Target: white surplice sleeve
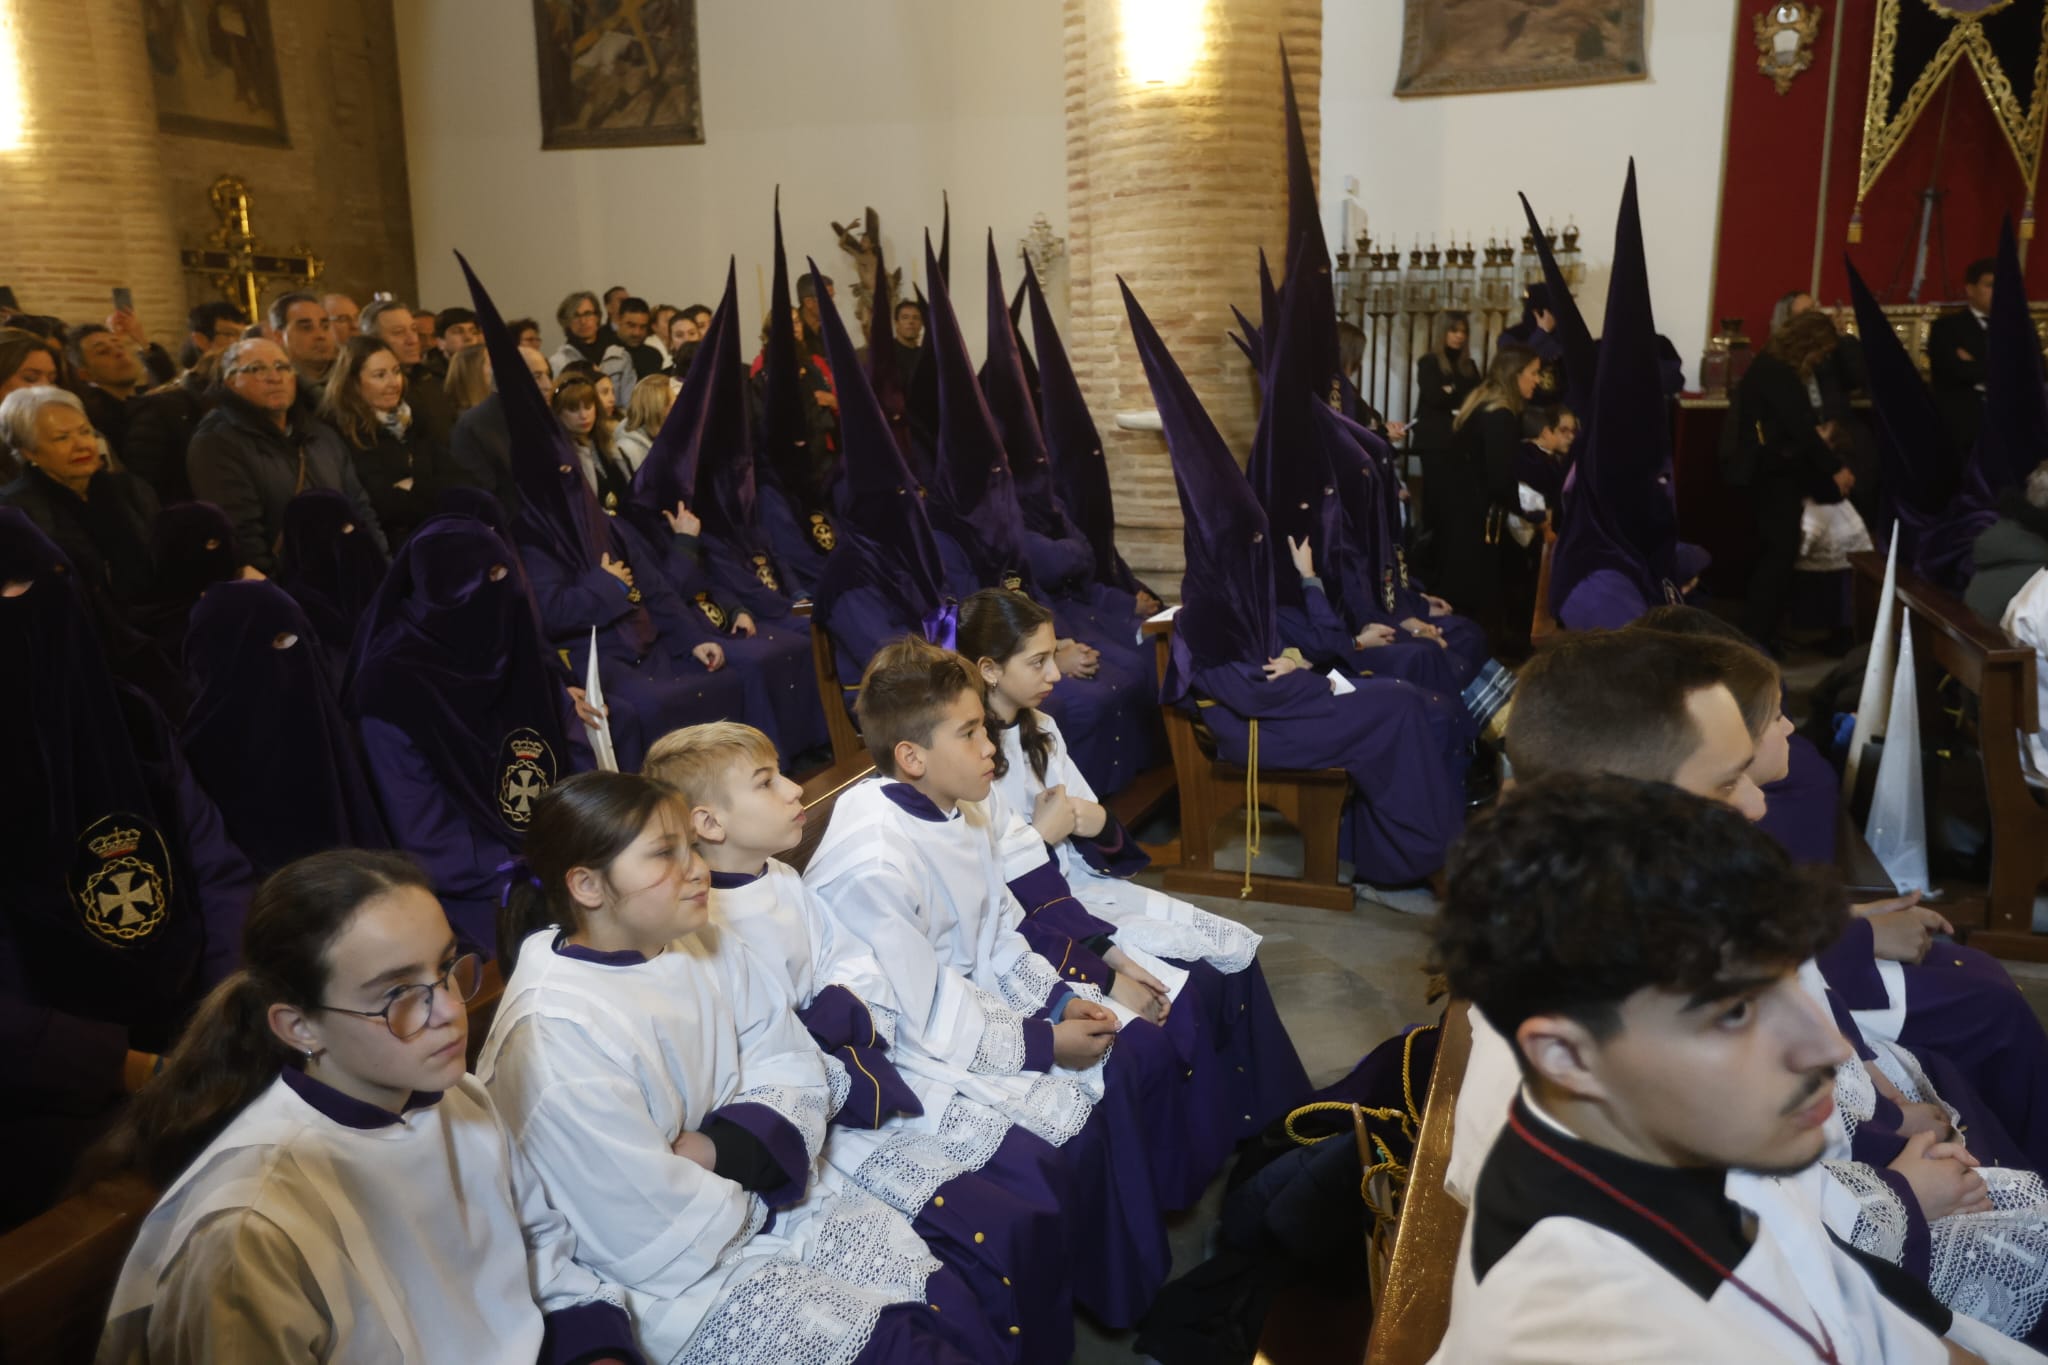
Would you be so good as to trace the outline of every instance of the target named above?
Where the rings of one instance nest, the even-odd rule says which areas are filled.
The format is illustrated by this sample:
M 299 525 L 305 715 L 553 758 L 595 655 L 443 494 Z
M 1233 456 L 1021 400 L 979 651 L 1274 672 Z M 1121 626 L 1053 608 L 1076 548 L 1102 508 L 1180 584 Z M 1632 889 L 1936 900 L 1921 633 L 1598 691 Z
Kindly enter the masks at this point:
M 801 1135 L 807 1159 L 814 1162 L 822 1148 L 830 1113 L 836 1108 L 825 1058 L 790 1007 L 789 995 L 739 935 L 722 930 L 719 955 L 727 990 L 739 1030 L 740 1090 L 730 1104 L 761 1104 L 781 1115 Z
M 657 1127 L 636 1081 L 573 1022 L 538 1016 L 520 1020 L 499 1051 L 490 1085 L 492 1096 L 545 1191 L 546 1200 L 578 1231 L 577 1256 L 605 1279 L 659 1298 L 677 1299 L 714 1267 L 728 1247 L 746 1241 L 765 1221 L 765 1205 L 740 1185 L 672 1152 L 674 1138 Z M 516 1033 L 538 1029 L 546 1035 L 520 1041 Z
M 896 1013 L 900 1042 L 980 1075 L 1011 1075 L 1025 1070 L 1044 1071 L 1051 1065 L 1051 1025 L 1010 1006 L 941 958 L 913 916 L 920 902 L 918 881 L 886 851 L 819 889 L 820 899 L 837 927 L 866 948 L 885 973 L 889 998 L 875 1001 Z M 1001 936 L 1008 966 L 1030 951 L 1020 936 L 1011 931 Z
M 337 1344 L 334 1325 L 323 1292 L 292 1238 L 265 1216 L 244 1208 L 221 1213 L 195 1229 L 161 1276 L 146 1328 L 146 1353 L 108 1350 L 105 1342 L 98 1358 L 101 1363 L 150 1361 L 157 1365 L 198 1365 L 219 1361 L 327 1361 Z M 356 1323 L 357 1330 L 375 1330 L 375 1317 Z

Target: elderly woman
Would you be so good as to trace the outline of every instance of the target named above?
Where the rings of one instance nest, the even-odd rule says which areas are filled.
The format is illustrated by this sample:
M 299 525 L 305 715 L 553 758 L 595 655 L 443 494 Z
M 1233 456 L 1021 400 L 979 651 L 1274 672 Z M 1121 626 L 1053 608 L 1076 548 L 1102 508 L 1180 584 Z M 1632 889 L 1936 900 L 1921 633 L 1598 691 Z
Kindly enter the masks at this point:
M 564 342 L 549 359 L 557 374 L 580 359 L 601 373 L 610 376 L 617 393 L 628 392 L 637 378 L 631 358 L 616 339 L 602 332 L 604 315 L 596 295 L 588 291 L 578 291 L 567 296 L 558 307 L 556 316 L 564 334 Z
M 124 610 L 150 591 L 155 572 L 149 548 L 150 527 L 160 508 L 150 485 L 131 474 L 107 468 L 93 427 L 78 396 L 48 384 L 15 390 L 0 401 L 0 440 L 25 464 L 22 474 L 0 489 L 0 502 L 22 509 L 73 561 L 89 594 L 102 595 Z
M 281 348 L 265 338 L 240 341 L 223 354 L 221 367 L 222 401 L 194 430 L 186 468 L 195 498 L 218 505 L 231 519 L 243 561 L 267 574 L 275 572 L 285 505 L 297 494 L 313 487 L 333 488 L 348 497 L 361 524 L 381 548 L 388 548 L 381 528 L 345 443 L 335 431 L 297 405 L 297 374 Z

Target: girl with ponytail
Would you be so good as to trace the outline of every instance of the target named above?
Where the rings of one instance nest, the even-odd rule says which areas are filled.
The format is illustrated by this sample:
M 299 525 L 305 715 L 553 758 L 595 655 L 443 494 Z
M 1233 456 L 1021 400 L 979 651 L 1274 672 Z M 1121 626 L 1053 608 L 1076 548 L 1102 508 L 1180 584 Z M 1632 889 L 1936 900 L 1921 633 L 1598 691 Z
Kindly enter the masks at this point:
M 480 960 L 462 951 L 420 868 L 399 854 L 334 849 L 286 865 L 259 888 L 244 926 L 243 965 L 211 992 L 172 1053 L 87 1163 L 88 1176 L 131 1170 L 167 1190 L 140 1230 L 115 1291 L 98 1357 L 102 1363 L 288 1359 L 335 1361 L 537 1360 L 547 1338 L 585 1342 L 584 1360 L 638 1361 L 622 1296 L 574 1263 L 574 1239 L 517 1156 L 486 1092 L 466 1073 L 467 1001 L 481 984 Z M 459 1283 L 461 1293 L 433 1293 L 433 1286 Z
M 1032 822 L 1024 837 L 1005 839 L 1006 873 L 1014 887 L 1044 864 L 1047 847 L 1070 895 L 1091 915 L 1114 926 L 1119 950 L 1189 974 L 1175 1004 L 1201 1010 L 1203 1038 L 1217 1050 L 1205 1070 L 1228 1083 L 1216 1092 L 1227 1137 L 1238 1141 L 1308 1096 L 1308 1081 L 1255 959 L 1261 937 L 1239 922 L 1218 916 L 1132 880 L 1150 861 L 1132 836 L 1101 803 L 1069 753 L 1058 725 L 1039 709 L 1061 679 L 1052 657 L 1054 627 L 1050 613 L 1022 594 L 987 589 L 968 598 L 961 608 L 957 646 L 981 674 L 987 727 L 995 744 L 996 789 L 1009 809 Z
M 499 948 L 509 979 L 476 1071 L 577 1237 L 583 1263 L 632 1294 L 639 1340 L 649 1359 L 704 1365 L 851 1365 L 855 1362 L 1007 1360 L 972 1296 L 933 1256 L 901 1214 L 853 1188 L 831 1195 L 813 1185 L 834 1092 L 823 1055 L 746 949 L 708 923 L 711 874 L 689 843 L 689 811 L 673 788 L 640 774 L 593 771 L 560 782 L 535 800 L 520 868 L 504 901 Z

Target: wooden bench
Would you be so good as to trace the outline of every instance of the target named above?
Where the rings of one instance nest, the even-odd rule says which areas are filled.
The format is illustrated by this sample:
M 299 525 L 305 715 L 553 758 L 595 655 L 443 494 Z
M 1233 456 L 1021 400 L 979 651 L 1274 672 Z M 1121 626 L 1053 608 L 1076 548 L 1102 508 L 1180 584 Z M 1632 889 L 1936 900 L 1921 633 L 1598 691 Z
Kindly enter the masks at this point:
M 1467 1210 L 1444 1189 L 1456 1106 L 1471 1048 L 1469 1005 L 1454 1000 L 1446 1010 L 1421 1126 L 1402 1203 L 1390 1267 L 1377 1304 L 1365 1359 L 1368 1365 L 1422 1365 L 1434 1354 L 1448 1325 L 1452 1280 Z
M 863 757 L 866 751 L 847 704 L 847 693 L 838 676 L 835 651 L 829 633 L 805 604 L 803 614 L 809 618 L 814 670 L 833 755 L 835 768 Z
M 1249 876 L 1215 867 L 1217 822 L 1232 813 L 1245 810 L 1250 777 L 1245 767 L 1216 758 L 1214 736 L 1181 707 L 1161 704 L 1179 796 L 1181 830 L 1177 860 L 1162 862 L 1162 882 L 1168 891 L 1231 897 L 1245 895 L 1261 900 L 1333 910 L 1351 910 L 1355 902 L 1352 887 L 1338 879 L 1339 832 L 1351 782 L 1343 769 L 1300 770 L 1261 766 L 1257 774 L 1257 801 L 1280 812 L 1299 830 L 1303 847 L 1303 874 L 1297 878 L 1254 873 Z M 1154 639 L 1160 678 L 1166 678 L 1171 645 L 1172 620 L 1146 622 L 1144 633 Z
M 1903 620 L 1911 631 L 1921 682 L 1917 689 L 1925 728 L 1938 721 L 1930 678 L 1944 672 L 1979 700 L 1975 738 L 1981 754 L 1991 821 L 1991 872 L 1985 901 L 1968 898 L 1943 902 L 1942 911 L 1960 928 L 1972 928 L 1968 942 L 1998 956 L 2048 962 L 2048 938 L 2033 933 L 2033 901 L 2048 866 L 2048 813 L 2026 783 L 2021 762 L 2021 735 L 2040 729 L 2034 650 L 2016 643 L 2001 629 L 1977 617 L 1960 599 L 1903 568 L 1895 579 Z M 1867 637 L 1874 622 L 1886 561 L 1872 551 L 1850 556 L 1856 575 L 1859 626 Z
M 155 1203 L 157 1192 L 138 1177 L 100 1183 L 0 1236 L 0 1365 L 62 1365 L 91 1359 L 116 1280 L 142 1220 Z M 809 816 L 802 843 L 784 859 L 802 871 L 823 835 L 836 797 L 873 771 L 863 749 L 855 760 L 837 763 L 803 781 L 805 808 Z M 504 982 L 496 962 L 487 964 L 477 995 L 469 1002 L 469 1065 L 474 1065 L 503 996 Z

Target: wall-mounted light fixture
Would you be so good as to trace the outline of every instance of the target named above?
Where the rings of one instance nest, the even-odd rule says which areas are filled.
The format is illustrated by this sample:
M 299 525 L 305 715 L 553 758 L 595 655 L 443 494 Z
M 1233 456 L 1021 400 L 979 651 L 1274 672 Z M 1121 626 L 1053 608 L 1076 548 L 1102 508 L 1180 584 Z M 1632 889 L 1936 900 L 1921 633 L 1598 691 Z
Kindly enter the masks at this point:
M 1172 87 L 1186 84 L 1205 50 L 1209 0 L 1119 0 L 1122 59 L 1126 77 L 1135 84 Z
M 1814 60 L 1814 45 L 1821 20 L 1821 6 L 1802 0 L 1780 0 L 1769 5 L 1754 17 L 1755 40 L 1759 53 L 1757 68 L 1759 73 L 1773 78 L 1778 94 L 1786 95 L 1794 78 L 1809 68 Z

